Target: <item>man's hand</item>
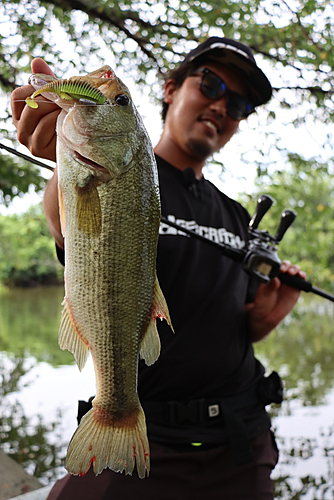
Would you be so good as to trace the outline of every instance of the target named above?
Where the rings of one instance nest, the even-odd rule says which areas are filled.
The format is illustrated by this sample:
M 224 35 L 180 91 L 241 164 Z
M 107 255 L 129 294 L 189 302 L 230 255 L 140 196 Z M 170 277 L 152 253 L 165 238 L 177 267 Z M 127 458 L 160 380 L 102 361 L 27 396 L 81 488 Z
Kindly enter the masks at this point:
M 17 130 L 17 137 L 19 141 L 28 148 L 33 155 L 39 157 L 55 161 L 56 157 L 56 137 L 55 130 L 57 117 L 61 110 L 58 106 L 42 97 L 38 98 L 39 107 L 36 109 L 32 109 L 25 104 L 25 99 L 33 93 L 35 89 L 30 85 L 26 85 L 14 90 L 11 99 L 11 105 L 14 124 Z M 32 73 L 42 73 L 54 76 L 51 70 L 44 60 L 37 58 L 32 61 L 31 65 Z
M 282 284 L 278 278 L 274 278 L 269 284 L 260 284 L 254 303 L 244 306 L 248 316 L 248 322 L 251 338 L 253 342 L 261 340 L 269 334 L 285 317 L 293 308 L 297 301 L 300 295 L 300 291 L 286 285 Z M 281 265 L 280 271 L 292 275 L 297 275 L 306 280 L 306 275 L 297 265 L 293 265 L 288 261 L 283 261 Z
M 32 95 L 35 89 L 31 85 L 27 85 L 17 89 L 12 93 L 11 104 L 14 124 L 17 129 L 17 136 L 19 141 L 28 148 L 33 155 L 54 161 L 56 160 L 56 122 L 61 109 L 55 104 L 41 96 L 37 97 L 39 105 L 37 109 L 33 109 L 25 104 L 25 100 L 28 96 Z M 62 248 L 64 246 L 64 242 L 60 227 L 58 197 L 57 180 L 57 170 L 55 170 L 54 176 L 50 179 L 45 192 L 43 203 L 45 213 L 51 233 L 55 239 L 56 243 Z M 44 60 L 37 58 L 33 60 L 31 65 L 32 73 L 41 73 L 54 76 L 51 70 Z

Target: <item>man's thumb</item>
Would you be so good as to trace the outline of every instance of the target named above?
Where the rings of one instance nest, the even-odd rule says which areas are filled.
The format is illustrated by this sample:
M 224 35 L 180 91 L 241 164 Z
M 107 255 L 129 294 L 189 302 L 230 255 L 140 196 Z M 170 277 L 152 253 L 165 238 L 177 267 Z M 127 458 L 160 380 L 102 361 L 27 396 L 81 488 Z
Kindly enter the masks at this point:
M 43 59 L 39 58 L 36 58 L 32 60 L 31 65 L 31 69 L 33 74 L 38 73 L 47 74 L 45 75 L 55 76 L 54 74 L 48 65 Z

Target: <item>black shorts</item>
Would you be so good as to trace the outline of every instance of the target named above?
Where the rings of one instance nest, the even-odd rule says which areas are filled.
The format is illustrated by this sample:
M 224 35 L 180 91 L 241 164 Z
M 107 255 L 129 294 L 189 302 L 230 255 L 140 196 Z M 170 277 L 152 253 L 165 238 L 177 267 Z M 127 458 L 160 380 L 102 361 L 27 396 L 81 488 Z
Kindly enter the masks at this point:
M 46 500 L 202 500 L 206 499 L 215 500 L 273 500 L 272 484 L 270 475 L 278 460 L 278 451 L 272 431 L 268 431 L 252 441 L 254 456 L 253 462 L 238 467 L 234 466 L 233 456 L 228 446 L 203 446 L 196 447 L 189 445 L 165 446 L 154 443 L 150 443 L 151 453 L 151 467 L 150 476 L 140 480 L 135 473 L 131 476 L 112 472 L 109 468 L 96 477 L 91 469 L 84 477 L 67 475 L 56 483 Z

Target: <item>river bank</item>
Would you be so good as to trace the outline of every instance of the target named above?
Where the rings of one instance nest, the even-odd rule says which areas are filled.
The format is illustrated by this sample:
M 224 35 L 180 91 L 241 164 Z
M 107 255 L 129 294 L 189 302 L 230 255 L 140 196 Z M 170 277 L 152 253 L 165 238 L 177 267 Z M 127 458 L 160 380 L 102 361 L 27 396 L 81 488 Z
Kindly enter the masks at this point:
M 42 488 L 44 485 L 38 481 L 36 477 L 30 475 L 16 462 L 0 450 L 0 500 L 7 500 L 20 495 Z

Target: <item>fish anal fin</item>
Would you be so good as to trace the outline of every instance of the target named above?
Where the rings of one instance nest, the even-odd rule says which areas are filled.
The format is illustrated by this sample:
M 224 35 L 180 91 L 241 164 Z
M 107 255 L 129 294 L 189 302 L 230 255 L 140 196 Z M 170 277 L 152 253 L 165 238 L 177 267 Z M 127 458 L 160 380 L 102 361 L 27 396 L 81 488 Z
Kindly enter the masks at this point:
M 82 419 L 70 442 L 67 453 L 65 467 L 70 474 L 81 476 L 86 475 L 92 463 L 95 475 L 100 474 L 106 467 L 116 472 L 124 472 L 131 475 L 136 465 L 139 477 L 144 478 L 146 474 L 149 475 L 150 464 L 149 453 L 149 446 L 147 435 L 145 417 L 142 407 L 130 418 L 131 424 L 125 420 L 122 426 L 122 421 L 113 423 L 108 413 L 103 419 L 102 410 L 93 407 Z
M 174 334 L 175 333 L 172 325 L 170 316 L 167 304 L 164 296 L 161 290 L 157 277 L 156 276 L 155 285 L 155 289 L 153 306 L 152 311 L 152 317 L 155 318 L 165 319 L 172 330 Z
M 63 307 L 61 319 L 59 329 L 58 341 L 59 345 L 62 350 L 69 350 L 73 355 L 78 366 L 80 371 L 81 371 L 85 364 L 87 360 L 88 354 L 88 345 L 81 336 L 79 331 L 75 323 L 70 307 L 66 298 L 66 296 L 63 302 Z
M 102 215 L 100 201 L 97 189 L 95 184 L 95 180 L 92 175 L 82 187 L 77 183 L 76 190 L 76 197 L 77 195 L 76 204 L 76 217 L 79 230 L 88 236 L 97 237 L 100 235 L 102 227 Z
M 141 341 L 139 354 L 141 359 L 144 359 L 147 365 L 149 366 L 155 363 L 160 354 L 161 346 L 160 340 L 156 325 L 156 318 L 165 319 L 168 323 L 173 332 L 174 332 L 171 321 L 167 304 L 159 284 L 157 277 L 156 276 L 155 281 L 154 297 L 149 325 Z

